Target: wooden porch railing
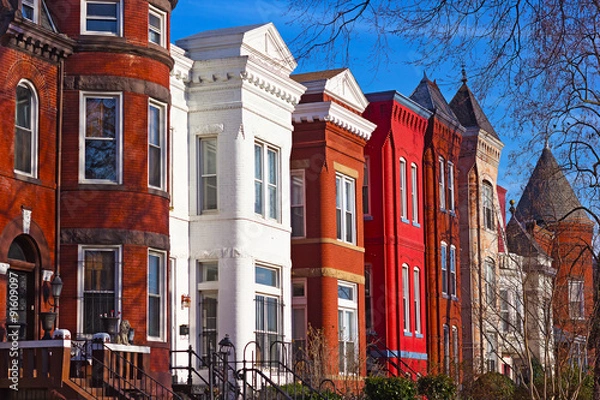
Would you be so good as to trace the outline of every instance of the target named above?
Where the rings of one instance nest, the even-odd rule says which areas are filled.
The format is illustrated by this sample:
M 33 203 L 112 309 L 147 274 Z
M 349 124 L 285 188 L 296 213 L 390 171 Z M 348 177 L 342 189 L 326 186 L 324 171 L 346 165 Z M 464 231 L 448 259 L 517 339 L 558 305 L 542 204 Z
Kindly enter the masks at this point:
M 61 387 L 63 381 L 69 379 L 71 340 L 39 340 L 34 341 L 0 342 L 0 389 L 15 388 L 21 389 L 50 388 Z

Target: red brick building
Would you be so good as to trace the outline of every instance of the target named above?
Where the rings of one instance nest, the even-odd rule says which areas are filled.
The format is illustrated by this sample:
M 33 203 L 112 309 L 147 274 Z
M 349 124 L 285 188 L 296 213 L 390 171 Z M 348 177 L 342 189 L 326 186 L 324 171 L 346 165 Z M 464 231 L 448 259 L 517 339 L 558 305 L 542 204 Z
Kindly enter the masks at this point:
M 135 331 L 134 344 L 150 348 L 148 370 L 163 383 L 170 383 L 169 361 L 168 278 L 168 221 L 169 199 L 167 180 L 168 106 L 170 102 L 169 77 L 173 62 L 169 54 L 169 18 L 177 0 L 44 1 L 34 0 L 2 7 L 1 56 L 3 69 L 1 89 L 3 117 L 1 132 L 9 150 L 1 165 L 4 200 L 1 204 L 0 262 L 16 272 L 26 289 L 23 293 L 23 338 L 34 340 L 41 337 L 39 310 L 48 310 L 53 303 L 49 295 L 48 270 L 60 275 L 64 284 L 56 326 L 69 330 L 75 340 L 91 339 L 94 333 L 107 331 L 101 317 L 113 314 L 127 320 Z M 6 317 L 6 275 L 0 275 L 0 317 Z
M 412 375 L 427 373 L 427 328 L 425 304 L 426 278 L 425 239 L 423 198 L 423 157 L 426 131 L 430 112 L 413 101 L 395 91 L 367 94 L 370 103 L 364 115 L 378 126 L 365 149 L 368 177 L 368 184 L 365 188 L 369 201 L 364 213 L 365 225 L 365 270 L 370 282 L 369 288 L 370 320 L 366 323 L 375 335 L 378 345 L 392 361 L 392 373 L 398 373 L 397 368 Z
M 309 327 L 322 331 L 328 353 L 326 357 L 328 372 L 344 374 L 364 373 L 365 323 L 363 222 L 361 212 L 363 203 L 362 190 L 364 179 L 364 146 L 375 126 L 360 116 L 368 103 L 348 68 L 311 73 L 292 75 L 295 80 L 308 88 L 293 114 L 294 122 L 293 143 L 291 159 L 292 257 L 292 274 L 293 340 L 301 345 L 306 340 Z
M 73 42 L 58 33 L 49 22 L 47 15 L 38 9 L 23 13 L 20 9 L 4 5 L 0 9 L 0 106 L 3 117 L 0 123 L 0 133 L 5 151 L 0 163 L 0 184 L 2 196 L 0 203 L 0 312 L 1 329 L 0 340 L 5 340 L 5 323 L 20 330 L 19 340 L 38 340 L 42 333 L 39 320 L 39 312 L 48 310 L 49 306 L 43 302 L 42 289 L 55 269 L 57 241 L 57 173 L 60 115 L 57 111 L 62 97 L 60 83 L 64 60 L 72 51 Z M 18 298 L 17 315 L 8 319 L 7 308 L 7 287 L 10 283 L 14 289 L 18 285 Z
M 462 357 L 462 347 L 460 339 L 462 335 L 459 256 L 460 252 L 457 180 L 457 168 L 464 129 L 441 93 L 436 83 L 424 77 L 412 94 L 410 98 L 431 112 L 425 135 L 425 147 L 423 162 L 425 240 L 426 248 L 425 257 L 427 325 L 428 329 L 427 342 L 429 369 L 430 373 L 444 373 L 459 382 Z

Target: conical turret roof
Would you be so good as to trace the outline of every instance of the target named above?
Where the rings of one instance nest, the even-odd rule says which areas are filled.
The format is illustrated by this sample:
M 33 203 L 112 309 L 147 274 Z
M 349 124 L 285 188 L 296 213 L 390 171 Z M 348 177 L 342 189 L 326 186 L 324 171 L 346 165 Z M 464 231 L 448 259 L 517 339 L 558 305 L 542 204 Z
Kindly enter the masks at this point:
M 499 136 L 495 131 L 482 109 L 475 97 L 464 80 L 462 85 L 450 103 L 450 106 L 462 125 L 467 128 L 472 127 L 476 127 L 483 130 L 497 139 L 500 140 Z
M 540 225 L 560 220 L 573 221 L 591 221 L 584 210 L 572 211 L 581 205 L 572 187 L 566 178 L 562 169 L 558 164 L 550 149 L 545 147 L 536 165 L 516 208 L 516 214 L 519 220 L 534 220 Z
M 410 96 L 410 99 L 427 109 L 444 118 L 449 122 L 456 125 L 460 125 L 460 122 L 450 106 L 442 94 L 436 82 L 431 81 L 425 74 L 419 84 Z

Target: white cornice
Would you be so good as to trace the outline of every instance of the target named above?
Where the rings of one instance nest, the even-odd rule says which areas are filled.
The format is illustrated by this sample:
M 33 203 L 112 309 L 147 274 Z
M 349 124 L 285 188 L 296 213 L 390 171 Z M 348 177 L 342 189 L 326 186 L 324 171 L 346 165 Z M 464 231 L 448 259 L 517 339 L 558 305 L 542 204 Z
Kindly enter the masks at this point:
M 299 104 L 293 114 L 293 119 L 295 123 L 320 121 L 330 122 L 366 140 L 370 139 L 372 133 L 377 126 L 361 116 L 354 113 L 333 102 L 329 102 L 307 103 Z

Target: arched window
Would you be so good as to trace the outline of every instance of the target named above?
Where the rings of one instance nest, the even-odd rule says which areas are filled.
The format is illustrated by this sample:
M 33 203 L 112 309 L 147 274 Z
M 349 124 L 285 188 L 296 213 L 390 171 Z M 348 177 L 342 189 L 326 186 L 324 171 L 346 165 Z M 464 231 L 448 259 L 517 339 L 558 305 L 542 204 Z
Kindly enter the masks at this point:
M 14 165 L 15 171 L 33 177 L 37 176 L 37 141 L 38 136 L 37 132 L 38 106 L 38 102 L 36 93 L 31 84 L 26 81 L 23 81 L 18 84 L 16 91 L 15 124 Z
M 482 185 L 482 202 L 484 225 L 486 229 L 494 230 L 495 223 L 494 225 L 493 209 L 493 189 L 492 185 L 488 182 L 484 181 Z

